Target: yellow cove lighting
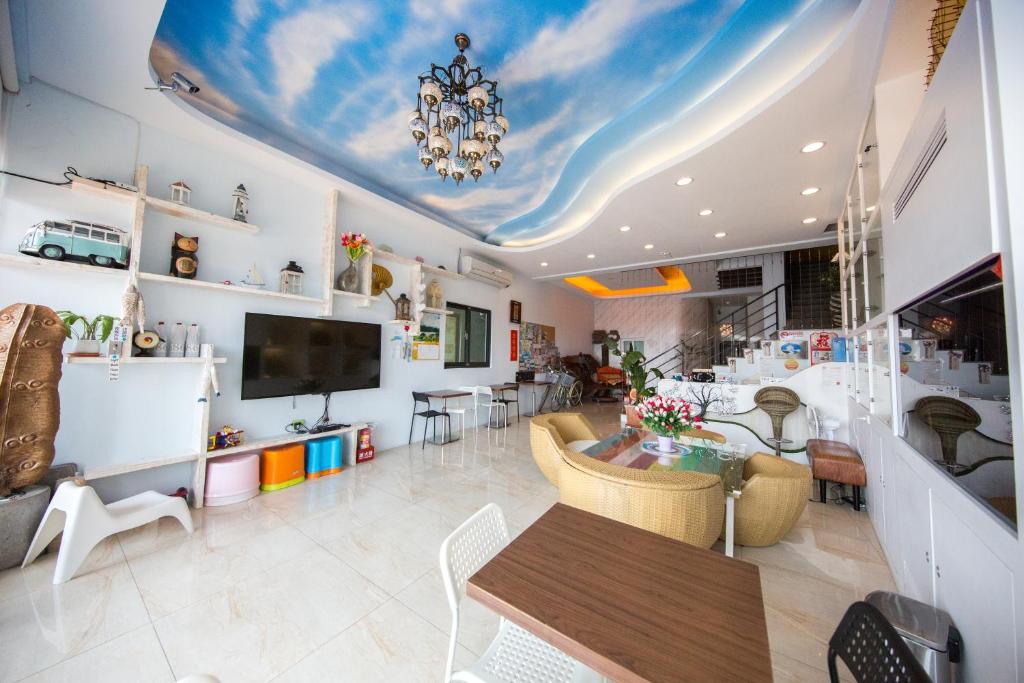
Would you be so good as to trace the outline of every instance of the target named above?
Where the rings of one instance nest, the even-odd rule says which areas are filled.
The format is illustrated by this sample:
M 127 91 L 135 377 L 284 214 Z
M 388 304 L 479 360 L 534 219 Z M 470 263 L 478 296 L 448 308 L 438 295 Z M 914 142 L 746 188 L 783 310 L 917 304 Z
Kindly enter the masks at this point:
M 662 285 L 657 285 L 613 290 L 589 276 L 576 276 L 564 278 L 565 282 L 578 288 L 595 297 L 604 298 L 657 294 L 676 293 L 689 291 L 692 287 L 685 274 L 679 266 L 665 266 L 656 268 L 666 283 Z

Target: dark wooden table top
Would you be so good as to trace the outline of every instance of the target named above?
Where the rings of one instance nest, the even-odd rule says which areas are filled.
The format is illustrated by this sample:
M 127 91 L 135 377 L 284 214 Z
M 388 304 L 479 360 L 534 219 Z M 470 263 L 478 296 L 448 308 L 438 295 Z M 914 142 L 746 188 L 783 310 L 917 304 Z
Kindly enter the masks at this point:
M 432 390 L 423 392 L 427 397 L 443 399 L 470 396 L 473 394 L 469 391 L 441 389 L 443 390 Z
M 609 678 L 618 681 L 772 681 L 771 659 L 758 568 L 753 565 L 558 503 L 470 578 L 466 594 Z
M 490 385 L 490 388 L 494 391 L 500 391 L 513 390 L 518 388 L 517 383 L 502 383 Z
M 552 384 L 552 382 L 548 380 L 522 380 L 518 383 L 522 384 L 537 385 L 539 386 Z

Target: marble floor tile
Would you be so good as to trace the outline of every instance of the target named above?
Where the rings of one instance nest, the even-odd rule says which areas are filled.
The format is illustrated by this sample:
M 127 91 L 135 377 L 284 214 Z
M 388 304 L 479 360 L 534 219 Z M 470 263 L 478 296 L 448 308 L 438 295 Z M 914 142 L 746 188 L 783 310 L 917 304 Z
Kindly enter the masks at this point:
M 17 567 L 0 572 L 0 602 L 11 598 L 28 594 L 51 586 L 58 556 L 57 552 L 52 551 L 41 555 L 32 563 L 24 568 Z M 125 557 L 116 538 L 106 538 L 95 546 L 75 574 L 75 578 L 84 576 L 97 570 L 124 563 Z
M 215 675 L 225 683 L 233 681 L 265 681 L 292 666 L 356 622 L 389 598 L 383 591 L 319 547 L 296 556 L 291 561 L 225 589 L 202 601 L 155 622 L 155 628 L 175 675 L 179 677 L 200 672 Z
M 24 679 L 24 683 L 78 683 L 82 681 L 102 681 L 106 683 L 158 683 L 175 681 L 174 677 L 152 625 L 146 625 L 62 662 L 39 673 Z
M 450 634 L 452 615 L 439 569 L 434 569 L 418 579 L 397 594 L 395 598 L 444 633 Z M 460 605 L 460 613 L 458 642 L 476 655 L 481 656 L 497 634 L 500 623 L 498 615 L 470 598 L 464 596 Z
M 0 659 L 0 681 L 16 680 L 40 671 L 147 624 L 150 620 L 140 594 L 125 563 L 121 563 L 85 574 L 58 586 L 51 586 L 0 602 L 0 643 L 4 652 Z

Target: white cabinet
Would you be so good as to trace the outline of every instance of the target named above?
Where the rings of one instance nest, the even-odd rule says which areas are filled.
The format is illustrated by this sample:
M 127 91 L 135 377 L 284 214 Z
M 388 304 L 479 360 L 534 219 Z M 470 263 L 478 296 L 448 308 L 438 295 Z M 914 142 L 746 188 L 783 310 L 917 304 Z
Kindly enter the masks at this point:
M 935 604 L 951 614 L 963 637 L 965 663 L 963 680 L 978 682 L 1019 681 L 1014 643 L 1014 597 L 1013 574 L 962 520 L 940 500 L 933 500 L 935 536 L 934 574 L 935 578 Z
M 895 489 L 895 498 L 900 506 L 898 530 L 898 540 L 901 558 L 902 592 L 918 600 L 929 603 L 933 603 L 933 564 L 931 498 L 930 491 L 924 481 L 899 459 L 893 457 L 895 478 L 891 483 L 891 488 Z

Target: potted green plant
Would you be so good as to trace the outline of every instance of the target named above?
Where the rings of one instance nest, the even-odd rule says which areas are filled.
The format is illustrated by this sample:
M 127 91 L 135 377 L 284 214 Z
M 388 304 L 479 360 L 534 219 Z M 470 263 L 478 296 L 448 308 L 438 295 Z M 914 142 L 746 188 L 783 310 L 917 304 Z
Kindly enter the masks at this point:
M 611 337 L 607 337 L 604 344 L 616 357 L 620 358 L 620 365 L 629 388 L 624 398 L 624 411 L 627 417 L 627 424 L 633 426 L 639 426 L 639 419 L 636 414 L 636 404 L 646 398 L 655 394 L 656 390 L 654 386 L 647 386 L 652 379 L 662 379 L 665 375 L 656 368 L 645 368 L 646 358 L 642 352 L 632 349 L 623 353 L 618 344 L 618 339 Z
M 102 314 L 96 316 L 91 319 L 68 310 L 56 311 L 64 324 L 66 337 L 75 340 L 71 355 L 92 356 L 100 356 L 100 344 L 108 339 L 117 320 L 114 316 Z M 75 327 L 76 323 L 81 323 L 82 331 L 80 335 Z

